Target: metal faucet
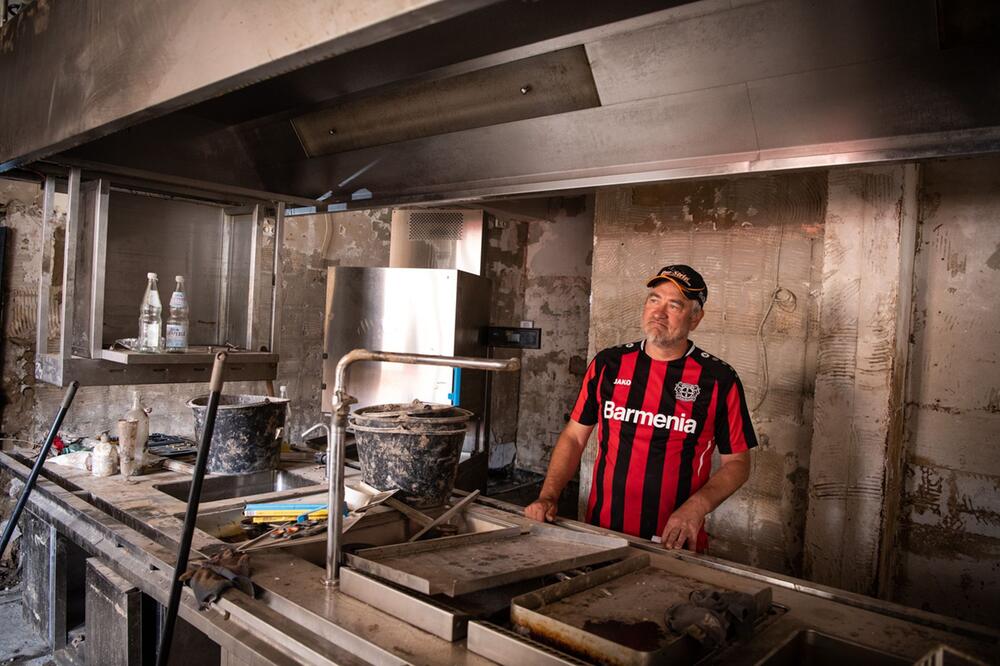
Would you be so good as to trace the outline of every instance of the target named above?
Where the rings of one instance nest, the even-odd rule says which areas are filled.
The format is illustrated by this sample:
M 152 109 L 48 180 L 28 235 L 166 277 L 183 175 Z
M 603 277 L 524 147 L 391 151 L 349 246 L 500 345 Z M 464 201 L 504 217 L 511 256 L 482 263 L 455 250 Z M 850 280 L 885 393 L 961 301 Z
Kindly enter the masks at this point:
M 515 372 L 520 370 L 520 362 L 518 358 L 504 359 L 493 359 L 397 353 L 356 349 L 344 355 L 336 365 L 331 418 L 332 438 L 328 439 L 328 511 L 326 573 L 323 583 L 328 586 L 336 586 L 339 575 L 343 517 L 345 464 L 344 455 L 347 421 L 351 404 L 358 401 L 347 392 L 347 370 L 355 362 L 368 361 L 453 367 L 498 372 Z
M 327 441 L 328 449 L 329 450 L 331 439 L 331 433 L 330 426 L 324 422 L 319 422 L 309 427 L 309 428 L 302 432 L 300 436 L 304 442 L 307 436 L 317 430 L 322 428 L 325 432 Z M 330 457 L 328 453 L 326 460 L 326 464 L 324 468 L 324 480 L 329 480 L 330 476 Z

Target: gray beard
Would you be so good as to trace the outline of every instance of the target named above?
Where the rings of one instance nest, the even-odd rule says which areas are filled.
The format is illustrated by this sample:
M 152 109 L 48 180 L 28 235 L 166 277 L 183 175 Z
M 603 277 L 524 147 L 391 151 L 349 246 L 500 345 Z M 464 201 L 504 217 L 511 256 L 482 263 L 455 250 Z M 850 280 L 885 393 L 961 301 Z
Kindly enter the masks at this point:
M 648 343 L 661 347 L 670 347 L 679 343 L 685 339 L 684 336 L 676 335 L 671 335 L 667 332 L 661 332 L 655 327 L 650 327 L 650 330 L 644 331 Z

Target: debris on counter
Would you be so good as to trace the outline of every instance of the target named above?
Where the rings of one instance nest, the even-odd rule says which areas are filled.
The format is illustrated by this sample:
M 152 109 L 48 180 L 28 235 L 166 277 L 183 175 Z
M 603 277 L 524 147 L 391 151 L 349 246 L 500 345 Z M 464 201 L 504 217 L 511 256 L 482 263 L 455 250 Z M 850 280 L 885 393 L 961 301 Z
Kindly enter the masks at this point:
M 92 471 L 92 452 L 88 450 L 82 450 L 51 457 L 47 460 L 47 464 L 52 464 L 90 471 Z
M 91 470 L 93 476 L 102 477 L 106 477 L 117 473 L 119 460 L 117 447 L 111 443 L 106 433 L 101 435 L 101 440 L 94 448 L 91 455 Z
M 252 597 L 256 597 L 256 589 L 251 579 L 250 555 L 227 548 L 206 560 L 197 561 L 189 564 L 184 574 L 180 575 L 180 580 L 187 583 L 191 588 L 203 610 L 208 604 L 218 599 L 226 589 L 233 587 Z
M 712 589 L 699 589 L 691 592 L 687 603 L 676 604 L 665 613 L 666 625 L 677 634 L 688 634 L 707 648 L 714 648 L 724 643 L 731 633 L 740 638 L 747 638 L 757 617 L 757 603 L 753 595 L 734 591 L 723 591 Z

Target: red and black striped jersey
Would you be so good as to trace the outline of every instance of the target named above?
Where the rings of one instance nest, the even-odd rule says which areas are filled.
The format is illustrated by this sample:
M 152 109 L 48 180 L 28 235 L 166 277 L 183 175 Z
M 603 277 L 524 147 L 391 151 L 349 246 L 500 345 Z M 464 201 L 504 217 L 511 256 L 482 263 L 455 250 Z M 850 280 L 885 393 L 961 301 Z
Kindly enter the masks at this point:
M 690 343 L 687 354 L 673 361 L 659 361 L 648 356 L 641 341 L 600 351 L 590 364 L 570 418 L 586 426 L 598 425 L 599 448 L 594 467 L 586 520 L 593 524 L 645 538 L 661 534 L 671 513 L 682 504 L 708 480 L 711 469 L 711 452 L 714 446 L 723 454 L 740 453 L 757 445 L 742 385 L 733 367 Z M 707 542 L 703 532 L 697 550 L 702 550 Z

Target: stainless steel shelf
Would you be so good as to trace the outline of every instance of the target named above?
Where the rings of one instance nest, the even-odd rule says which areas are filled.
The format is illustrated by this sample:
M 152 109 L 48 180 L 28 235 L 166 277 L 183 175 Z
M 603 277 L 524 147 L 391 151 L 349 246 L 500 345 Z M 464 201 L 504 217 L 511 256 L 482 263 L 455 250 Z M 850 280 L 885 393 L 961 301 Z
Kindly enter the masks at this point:
M 55 354 L 42 354 L 36 357 L 36 378 L 58 386 L 64 386 L 74 379 L 84 386 L 209 382 L 214 358 L 211 354 L 141 354 L 134 352 L 126 363 L 102 359 L 91 359 L 72 356 L 67 359 Z M 247 352 L 232 352 L 227 360 L 225 373 L 226 381 L 253 381 L 272 380 L 276 378 L 278 354 Z
M 277 363 L 278 355 L 273 353 L 245 351 L 232 351 L 222 346 L 216 347 L 200 347 L 184 352 L 172 352 L 152 353 L 127 350 L 115 350 L 107 349 L 101 350 L 101 360 L 127 365 L 157 365 L 212 364 L 216 353 L 220 351 L 227 351 L 229 363 Z

